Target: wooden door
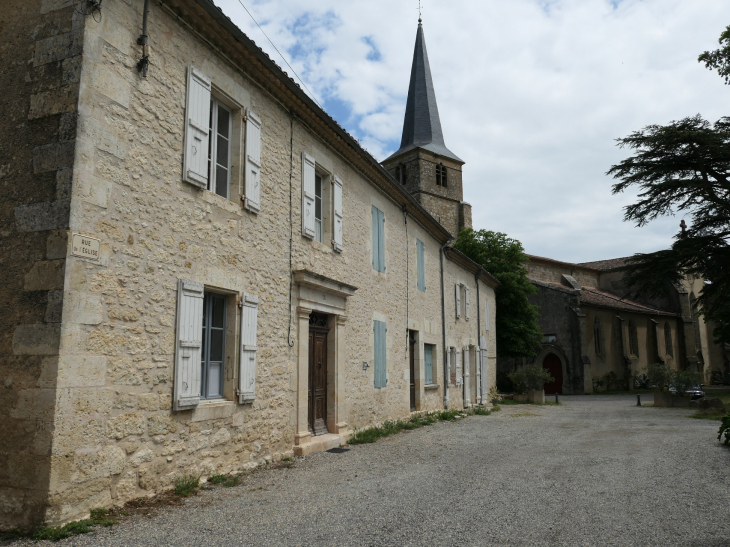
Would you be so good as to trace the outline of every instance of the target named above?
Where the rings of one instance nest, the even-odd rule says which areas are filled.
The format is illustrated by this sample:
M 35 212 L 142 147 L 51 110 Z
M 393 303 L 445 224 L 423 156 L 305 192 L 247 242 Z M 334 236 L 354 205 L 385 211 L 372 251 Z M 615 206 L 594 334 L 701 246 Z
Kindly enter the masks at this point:
M 414 331 L 409 331 L 409 350 L 410 372 L 410 407 L 411 411 L 416 411 L 416 401 L 415 378 L 415 351 L 416 339 Z
M 314 330 L 310 330 L 309 337 L 309 410 L 308 414 L 310 431 L 315 435 L 320 435 L 328 432 L 326 424 L 327 416 L 327 333 Z
M 544 359 L 542 367 L 547 370 L 554 379 L 554 381 L 545 384 L 544 389 L 546 394 L 556 394 L 554 393 L 562 394 L 563 377 L 562 370 L 562 364 L 558 356 L 550 352 Z

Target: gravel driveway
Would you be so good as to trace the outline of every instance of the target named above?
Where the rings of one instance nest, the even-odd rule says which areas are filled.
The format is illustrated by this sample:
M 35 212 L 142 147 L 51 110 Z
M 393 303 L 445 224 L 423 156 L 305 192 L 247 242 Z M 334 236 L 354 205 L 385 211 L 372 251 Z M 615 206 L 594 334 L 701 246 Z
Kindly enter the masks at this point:
M 730 451 L 715 440 L 719 422 L 689 419 L 687 410 L 636 407 L 634 396 L 565 396 L 562 406 L 508 406 L 488 417 L 473 416 L 454 423 L 442 423 L 352 449 L 344 454 L 322 453 L 309 456 L 291 469 L 263 471 L 246 478 L 239 487 L 201 492 L 184 507 L 164 508 L 153 517 L 135 516 L 110 529 L 68 539 L 52 545 L 139 546 L 328 545 L 510 545 L 527 546 L 558 545 L 583 546 L 730 546 L 730 494 L 728 477 Z M 45 545 L 24 540 L 12 545 Z

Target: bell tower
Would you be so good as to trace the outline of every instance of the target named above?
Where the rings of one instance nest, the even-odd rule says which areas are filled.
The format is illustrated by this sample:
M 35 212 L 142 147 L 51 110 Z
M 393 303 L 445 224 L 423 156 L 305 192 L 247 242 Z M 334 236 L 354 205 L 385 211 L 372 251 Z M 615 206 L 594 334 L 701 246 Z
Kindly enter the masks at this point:
M 463 161 L 445 146 L 426 48 L 422 20 L 419 18 L 400 149 L 381 163 L 385 167 L 455 238 L 462 227 L 471 227 L 471 206 L 463 201 L 462 172 Z

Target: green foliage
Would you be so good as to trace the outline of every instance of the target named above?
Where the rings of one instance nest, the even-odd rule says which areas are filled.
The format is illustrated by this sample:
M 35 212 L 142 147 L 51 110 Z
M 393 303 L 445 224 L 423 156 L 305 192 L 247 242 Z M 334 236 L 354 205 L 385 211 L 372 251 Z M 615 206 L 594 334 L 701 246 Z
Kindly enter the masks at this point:
M 187 474 L 176 477 L 173 484 L 175 494 L 186 497 L 195 493 L 198 489 L 201 475 Z
M 210 477 L 208 482 L 209 482 L 213 484 L 220 484 L 224 483 L 227 479 L 228 477 L 224 474 L 215 474 Z
M 649 377 L 645 374 L 638 374 L 634 376 L 634 386 L 636 389 L 647 390 L 650 388 L 651 383 Z
M 718 434 L 718 440 L 722 441 L 726 445 L 730 445 L 730 414 L 724 417 L 723 416 L 721 423 Z M 724 440 L 722 439 L 724 435 Z
M 281 458 L 281 462 L 282 461 L 286 462 L 293 461 L 295 460 L 291 457 L 289 456 L 285 456 Z
M 411 430 L 436 423 L 440 421 L 455 421 L 460 417 L 466 415 L 489 415 L 492 411 L 478 406 L 471 409 L 462 411 L 452 410 L 442 410 L 413 416 L 407 420 L 392 420 L 384 422 L 381 426 L 362 429 L 355 432 L 347 442 L 352 445 L 374 443 L 379 439 L 390 436 L 405 430 Z
M 678 395 L 684 395 L 688 389 L 689 389 L 693 386 L 698 385 L 700 378 L 698 374 L 688 370 L 673 371 L 671 377 L 671 381 L 675 388 Z
M 35 530 L 32 535 L 32 538 L 37 541 L 43 540 L 58 541 L 74 535 L 85 534 L 93 531 L 93 526 L 113 526 L 117 521 L 109 517 L 106 509 L 100 508 L 91 510 L 89 519 L 69 523 L 61 527 L 42 527 Z
M 524 393 L 529 390 L 534 390 L 539 391 L 544 389 L 544 384 L 555 380 L 547 370 L 537 363 L 532 363 L 514 371 L 508 375 L 514 386 L 515 392 L 520 393 Z
M 652 363 L 647 366 L 646 373 L 650 385 L 663 392 L 667 386 L 672 382 L 673 371 L 669 366 L 663 363 Z
M 726 84 L 730 84 L 730 27 L 729 25 L 721 35 L 718 41 L 721 46 L 720 50 L 706 51 L 699 56 L 698 61 L 705 63 L 706 68 L 713 70 L 717 70 L 720 76 L 724 78 Z
M 495 292 L 496 300 L 496 339 L 498 356 L 509 357 L 534 356 L 537 352 L 542 335 L 537 323 L 539 312 L 538 307 L 529 303 L 528 296 L 536 293 L 536 288 L 528 279 L 524 264 L 529 261 L 520 242 L 510 238 L 504 233 L 483 230 L 475 231 L 469 228 L 463 228 L 460 233 L 454 247 L 479 264 L 501 283 Z

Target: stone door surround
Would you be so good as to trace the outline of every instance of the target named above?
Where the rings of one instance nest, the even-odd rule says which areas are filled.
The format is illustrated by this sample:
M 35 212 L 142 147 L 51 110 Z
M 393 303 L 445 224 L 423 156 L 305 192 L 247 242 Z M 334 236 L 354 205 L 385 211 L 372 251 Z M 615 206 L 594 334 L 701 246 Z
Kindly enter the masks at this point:
M 294 452 L 298 455 L 305 455 L 311 452 L 325 450 L 345 443 L 350 433 L 348 425 L 344 418 L 345 414 L 344 387 L 340 368 L 345 362 L 344 330 L 347 318 L 346 311 L 347 298 L 355 293 L 358 288 L 307 270 L 296 270 L 293 275 L 298 291 L 297 312 L 298 326 L 297 385 L 297 402 L 295 440 Z M 310 316 L 313 311 L 329 315 L 329 332 L 327 338 L 327 429 L 330 433 L 312 437 L 309 427 L 309 344 Z

